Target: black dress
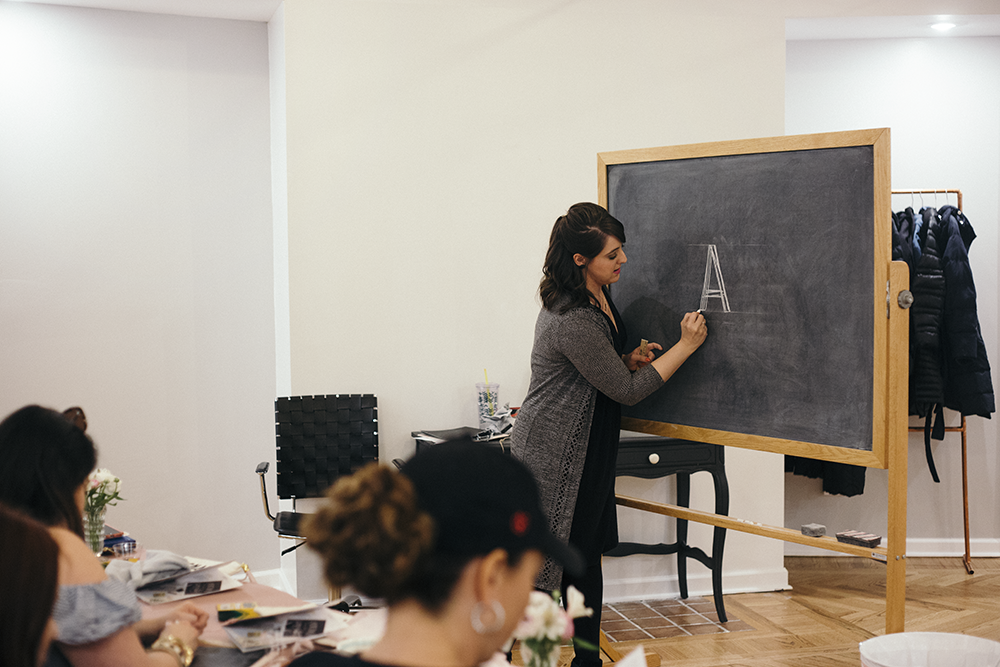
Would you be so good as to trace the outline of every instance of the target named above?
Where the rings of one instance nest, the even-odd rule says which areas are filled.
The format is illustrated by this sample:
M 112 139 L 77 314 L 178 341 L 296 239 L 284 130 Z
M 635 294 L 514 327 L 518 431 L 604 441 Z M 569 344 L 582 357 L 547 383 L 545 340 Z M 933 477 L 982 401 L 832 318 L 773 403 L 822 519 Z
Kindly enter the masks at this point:
M 621 405 L 598 391 L 596 399 L 585 462 L 575 506 L 569 541 L 581 551 L 588 565 L 600 562 L 600 556 L 618 545 L 618 530 L 615 497 L 615 469 L 620 435 Z M 618 328 L 604 315 L 612 329 L 613 345 L 619 356 L 623 354 L 627 336 L 624 323 L 609 297 L 608 302 Z

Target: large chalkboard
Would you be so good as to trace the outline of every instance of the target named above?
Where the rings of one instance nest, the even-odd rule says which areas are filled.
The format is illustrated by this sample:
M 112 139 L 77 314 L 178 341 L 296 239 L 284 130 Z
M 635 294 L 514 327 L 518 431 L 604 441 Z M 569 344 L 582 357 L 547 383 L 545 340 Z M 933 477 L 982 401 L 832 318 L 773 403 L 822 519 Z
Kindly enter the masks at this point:
M 626 226 L 628 262 L 611 293 L 625 320 L 633 347 L 642 337 L 668 347 L 678 340 L 682 314 L 704 307 L 709 338 L 660 391 L 622 413 L 628 428 L 712 442 L 884 467 L 886 332 L 886 282 L 891 250 L 887 129 L 617 152 L 599 154 L 602 203 Z

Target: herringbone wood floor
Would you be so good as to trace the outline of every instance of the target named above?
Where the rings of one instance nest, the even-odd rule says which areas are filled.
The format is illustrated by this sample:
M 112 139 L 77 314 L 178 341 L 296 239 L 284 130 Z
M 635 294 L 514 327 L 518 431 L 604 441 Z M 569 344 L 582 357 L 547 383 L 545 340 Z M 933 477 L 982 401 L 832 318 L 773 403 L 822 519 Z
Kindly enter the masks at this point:
M 736 617 L 752 625 L 756 630 L 717 635 L 677 638 L 643 642 L 646 649 L 661 655 L 662 663 L 682 667 L 702 667 L 721 665 L 748 667 L 856 667 L 860 666 L 859 642 L 884 633 L 885 568 L 882 564 L 862 558 L 817 557 L 790 557 L 785 559 L 792 590 L 768 593 L 726 595 L 726 608 Z M 906 594 L 906 630 L 961 633 L 1000 641 L 1000 559 L 973 558 L 974 575 L 967 574 L 959 558 L 912 558 L 907 561 Z
M 642 641 L 647 653 L 658 653 L 664 666 L 689 667 L 729 666 L 750 667 L 856 667 L 860 666 L 859 642 L 884 633 L 885 568 L 881 564 L 862 558 L 819 557 L 790 557 L 785 559 L 792 591 L 726 595 L 726 611 L 755 628 L 738 632 Z M 959 633 L 1000 641 L 1000 559 L 973 558 L 974 575 L 967 574 L 959 558 L 910 558 L 907 563 L 906 630 Z M 614 645 L 625 654 L 640 642 L 621 642 Z M 571 653 L 564 648 L 563 661 L 568 662 Z

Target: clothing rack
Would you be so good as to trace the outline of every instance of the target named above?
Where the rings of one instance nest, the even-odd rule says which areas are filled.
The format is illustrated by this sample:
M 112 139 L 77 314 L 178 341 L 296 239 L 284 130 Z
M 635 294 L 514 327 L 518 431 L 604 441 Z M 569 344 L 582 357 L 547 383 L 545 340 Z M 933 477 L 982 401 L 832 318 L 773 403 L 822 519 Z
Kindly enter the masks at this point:
M 891 195 L 906 195 L 904 194 L 914 195 L 931 194 L 933 195 L 942 194 L 946 196 L 949 194 L 957 194 L 957 208 L 961 210 L 963 198 L 962 191 L 958 189 L 947 189 L 929 190 L 925 189 L 923 190 L 892 190 Z
M 965 553 L 963 559 L 963 564 L 968 574 L 974 573 L 971 561 L 970 534 L 968 491 L 967 437 L 965 414 L 961 416 L 961 425 L 957 427 L 945 427 L 944 432 L 957 432 L 961 434 L 962 486 L 964 525 L 964 537 Z M 962 210 L 963 196 L 961 190 L 955 189 L 947 189 L 943 190 L 891 190 L 892 195 L 901 195 L 944 194 L 947 198 L 947 194 L 955 194 L 957 198 L 957 208 Z M 922 432 L 924 427 L 908 427 L 908 432 Z

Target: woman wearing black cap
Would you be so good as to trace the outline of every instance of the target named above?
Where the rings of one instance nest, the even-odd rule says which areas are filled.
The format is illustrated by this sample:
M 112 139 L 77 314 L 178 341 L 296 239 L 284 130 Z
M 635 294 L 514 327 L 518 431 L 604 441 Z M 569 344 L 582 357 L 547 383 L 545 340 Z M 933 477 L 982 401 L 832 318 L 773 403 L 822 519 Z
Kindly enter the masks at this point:
M 295 667 L 391 665 L 397 667 L 470 667 L 488 660 L 508 641 L 521 618 L 545 555 L 556 559 L 567 569 L 579 572 L 582 564 L 579 554 L 549 532 L 539 504 L 537 487 L 530 472 L 513 458 L 484 445 L 466 440 L 440 444 L 416 454 L 398 472 L 374 463 L 338 481 L 327 494 L 330 502 L 312 517 L 307 527 L 308 545 L 323 556 L 326 579 L 335 587 L 349 584 L 363 594 L 384 599 L 388 605 L 385 635 L 369 649 L 353 657 L 313 652 L 290 663 Z
M 622 265 L 627 261 L 624 250 L 625 234 L 622 224 L 596 203 L 579 203 L 557 220 L 552 231 L 539 291 L 543 307 L 537 319 L 531 362 L 531 382 L 511 436 L 512 452 L 532 470 L 541 488 L 542 505 L 554 534 L 580 549 L 587 564 L 584 577 L 564 576 L 558 562 L 547 561 L 538 580 L 539 588 L 554 590 L 574 586 L 581 591 L 595 615 L 576 621 L 576 636 L 598 646 L 603 585 L 600 556 L 618 544 L 614 481 L 620 426 L 620 404 L 633 405 L 663 385 L 703 342 L 708 334 L 703 315 L 691 311 L 682 318 L 680 340 L 658 358 L 652 352 L 663 348 L 651 342 L 646 349 L 625 350 L 627 332 L 606 288 L 618 281 Z M 576 648 L 575 667 L 598 667 L 602 663 L 598 652 Z

